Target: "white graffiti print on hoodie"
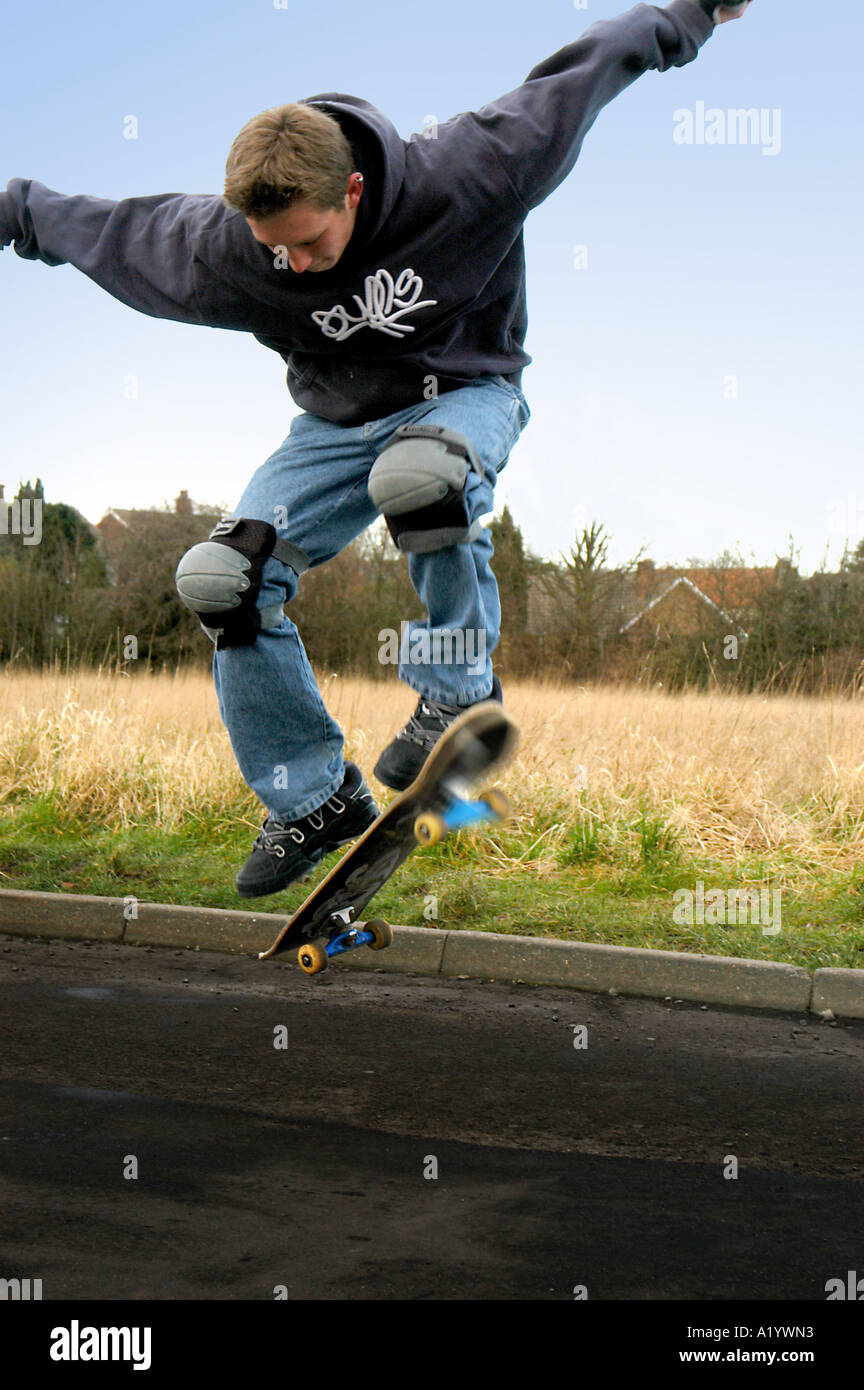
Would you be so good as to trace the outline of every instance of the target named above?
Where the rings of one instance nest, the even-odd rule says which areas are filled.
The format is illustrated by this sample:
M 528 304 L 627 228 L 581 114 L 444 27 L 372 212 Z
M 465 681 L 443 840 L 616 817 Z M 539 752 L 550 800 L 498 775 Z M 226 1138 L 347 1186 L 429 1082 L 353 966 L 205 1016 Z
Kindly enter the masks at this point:
M 414 330 L 413 326 L 398 322 L 405 314 L 435 305 L 439 301 L 432 299 L 418 302 L 424 283 L 411 268 L 404 269 L 395 281 L 389 272 L 383 268 L 365 278 L 365 302 L 357 295 L 352 296 L 360 312 L 354 317 L 340 304 L 326 311 L 314 311 L 311 316 L 325 335 L 338 341 L 345 340 L 361 328 L 368 327 L 400 339 Z

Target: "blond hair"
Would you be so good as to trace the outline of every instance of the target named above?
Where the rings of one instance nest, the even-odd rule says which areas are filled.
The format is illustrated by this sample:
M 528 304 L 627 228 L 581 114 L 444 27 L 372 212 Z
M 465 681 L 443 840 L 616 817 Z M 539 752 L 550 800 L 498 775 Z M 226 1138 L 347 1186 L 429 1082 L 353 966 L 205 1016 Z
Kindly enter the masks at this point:
M 287 209 L 297 202 L 308 202 L 323 210 L 343 208 L 349 180 L 354 168 L 354 157 L 350 145 L 335 118 L 316 108 L 303 103 L 291 103 L 264 112 L 250 120 L 236 136 L 227 158 L 224 201 L 247 217 L 264 218 Z

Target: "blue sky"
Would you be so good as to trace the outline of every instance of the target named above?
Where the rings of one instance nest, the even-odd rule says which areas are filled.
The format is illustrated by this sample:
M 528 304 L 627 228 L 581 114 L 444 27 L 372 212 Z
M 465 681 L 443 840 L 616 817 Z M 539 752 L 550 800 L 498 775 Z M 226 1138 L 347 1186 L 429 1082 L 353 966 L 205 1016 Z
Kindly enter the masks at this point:
M 842 0 L 826 9 L 801 0 L 756 0 L 743 20 L 721 27 L 689 67 L 645 75 L 601 114 L 570 177 L 525 222 L 531 364 L 522 382 L 534 415 L 499 482 L 499 504 L 508 501 L 534 552 L 552 556 L 569 547 L 582 523 L 600 519 L 612 535 L 611 558 L 623 562 L 642 548 L 659 563 L 711 558 L 737 546 L 749 561 L 768 565 L 795 540 L 805 572 L 864 537 L 864 477 L 861 466 L 862 182 L 860 78 L 864 7 Z M 629 8 L 612 0 L 533 0 L 451 0 L 406 7 L 402 0 L 332 1 L 325 6 L 269 0 L 154 0 L 145 6 L 81 2 L 6 8 L 0 110 L 0 188 L 12 177 L 34 178 L 61 192 L 116 198 L 164 191 L 221 192 L 225 157 L 235 132 L 258 110 L 332 89 L 362 95 L 388 114 L 403 137 L 512 90 L 538 61 L 577 37 L 591 22 Z M 70 501 L 95 522 L 107 506 L 157 505 L 185 486 L 195 499 L 234 506 L 248 477 L 284 438 L 296 408 L 286 390 L 282 360 L 247 335 L 154 321 L 119 304 L 73 269 L 23 261 L 8 249 L 0 257 L 2 451 L 0 477 L 9 495 L 21 477 L 42 475 L 49 499 Z M 759 144 L 680 144 L 674 139 L 676 110 L 696 111 L 758 108 L 780 136 L 779 152 L 766 155 Z M 138 118 L 138 140 L 122 138 L 127 116 Z M 587 247 L 587 269 L 574 267 L 575 246 Z

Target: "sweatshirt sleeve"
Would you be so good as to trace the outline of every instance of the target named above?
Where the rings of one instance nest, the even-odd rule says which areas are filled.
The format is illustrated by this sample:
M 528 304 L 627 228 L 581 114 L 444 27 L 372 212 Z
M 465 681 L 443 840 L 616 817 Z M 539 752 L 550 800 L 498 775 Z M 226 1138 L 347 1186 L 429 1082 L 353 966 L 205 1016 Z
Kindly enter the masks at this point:
M 594 22 L 579 39 L 535 66 L 522 85 L 492 103 L 465 115 L 477 124 L 487 147 L 493 152 L 525 212 L 530 211 L 548 197 L 574 167 L 584 139 L 602 108 L 649 69 L 661 71 L 690 63 L 713 32 L 713 23 L 696 0 L 674 0 L 665 8 L 640 3 L 616 18 Z
M 154 317 L 195 324 L 203 323 L 195 291 L 195 259 L 188 241 L 189 217 L 202 211 L 202 205 L 222 201 L 209 195 L 160 194 L 114 201 L 85 195 L 62 195 L 35 181 L 14 178 L 0 197 L 0 246 L 12 242 L 17 255 L 53 266 L 70 263 L 124 304 Z

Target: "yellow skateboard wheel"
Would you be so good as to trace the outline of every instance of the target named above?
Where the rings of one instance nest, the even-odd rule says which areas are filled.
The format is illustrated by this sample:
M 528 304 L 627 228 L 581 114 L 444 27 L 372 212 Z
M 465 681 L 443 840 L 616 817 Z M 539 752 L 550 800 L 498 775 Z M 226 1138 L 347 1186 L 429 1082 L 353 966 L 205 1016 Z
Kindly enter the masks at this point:
M 448 832 L 448 828 L 443 816 L 433 812 L 422 813 L 415 819 L 414 826 L 415 838 L 420 845 L 428 846 L 437 844 L 445 838 Z
M 389 924 L 382 919 L 375 919 L 365 923 L 365 930 L 371 932 L 375 938 L 373 942 L 367 943 L 372 950 L 381 950 L 390 946 L 393 941 L 393 931 Z
M 328 957 L 324 948 L 315 943 L 307 943 L 298 950 L 298 961 L 302 970 L 309 975 L 319 973 L 327 967 Z
M 500 787 L 492 787 L 483 791 L 478 799 L 485 802 L 489 805 L 496 817 L 502 820 L 509 819 L 512 815 L 512 806 L 510 800 Z

